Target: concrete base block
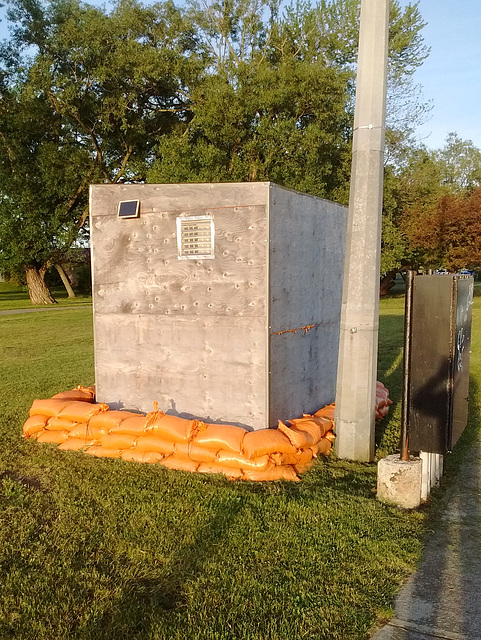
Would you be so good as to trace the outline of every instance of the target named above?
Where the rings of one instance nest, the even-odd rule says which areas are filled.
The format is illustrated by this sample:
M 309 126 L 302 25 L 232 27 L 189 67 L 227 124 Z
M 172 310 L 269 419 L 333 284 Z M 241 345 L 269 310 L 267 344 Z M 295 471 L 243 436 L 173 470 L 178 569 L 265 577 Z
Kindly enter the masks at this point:
M 377 497 L 382 502 L 394 504 L 405 509 L 411 509 L 419 507 L 421 503 L 422 469 L 422 462 L 420 458 L 412 458 L 408 461 L 402 461 L 398 455 L 391 455 L 381 460 L 378 465 Z

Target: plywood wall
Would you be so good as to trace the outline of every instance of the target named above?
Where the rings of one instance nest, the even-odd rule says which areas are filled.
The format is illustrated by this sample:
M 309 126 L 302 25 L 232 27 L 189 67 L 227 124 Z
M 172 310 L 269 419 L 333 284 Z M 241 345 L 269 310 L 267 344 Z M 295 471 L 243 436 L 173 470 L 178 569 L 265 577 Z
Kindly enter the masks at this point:
M 142 185 L 96 185 L 91 187 L 91 213 L 96 379 L 98 399 L 113 406 L 150 411 L 154 400 L 168 413 L 260 428 L 274 425 L 278 417 L 288 418 L 330 399 L 334 388 L 340 306 L 340 287 L 345 219 L 344 208 L 266 183 L 238 184 Z M 176 219 L 180 216 L 212 214 L 215 228 L 214 259 L 178 260 Z M 135 219 L 118 219 L 118 201 L 140 199 L 140 216 Z M 316 324 L 308 333 L 283 331 L 309 324 Z
M 302 413 L 315 411 L 326 404 L 333 402 L 335 398 L 343 267 L 347 214 L 346 207 L 271 184 L 269 213 L 270 237 L 269 274 L 270 338 L 270 419 L 272 423 L 287 416 L 296 417 Z

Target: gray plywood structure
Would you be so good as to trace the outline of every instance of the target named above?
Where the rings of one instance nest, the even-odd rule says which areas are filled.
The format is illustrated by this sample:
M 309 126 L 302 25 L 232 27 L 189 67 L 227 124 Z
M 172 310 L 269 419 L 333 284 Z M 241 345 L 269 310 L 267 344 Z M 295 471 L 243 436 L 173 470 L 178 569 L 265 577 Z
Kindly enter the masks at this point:
M 152 410 L 153 401 L 158 401 L 161 409 L 169 413 L 258 428 L 276 426 L 277 420 L 295 417 L 333 401 L 335 391 L 346 216 L 345 207 L 268 183 L 216 184 L 132 185 L 95 185 L 91 187 L 90 213 L 93 283 L 96 386 L 98 400 L 117 408 Z M 139 217 L 119 218 L 119 202 L 139 200 Z M 198 249 L 205 240 L 207 249 Z

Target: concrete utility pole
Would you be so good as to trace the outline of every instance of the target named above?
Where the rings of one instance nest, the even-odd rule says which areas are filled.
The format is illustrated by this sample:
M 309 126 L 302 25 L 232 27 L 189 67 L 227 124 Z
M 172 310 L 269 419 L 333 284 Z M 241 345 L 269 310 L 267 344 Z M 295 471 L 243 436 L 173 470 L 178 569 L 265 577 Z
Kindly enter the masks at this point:
M 338 375 L 337 380 L 335 428 L 337 436 L 336 452 L 339 457 L 359 461 L 371 461 L 374 456 L 375 391 L 377 364 L 380 272 L 380 248 L 382 213 L 383 169 L 389 12 L 389 0 L 361 0 L 361 12 L 351 181 L 341 317 Z

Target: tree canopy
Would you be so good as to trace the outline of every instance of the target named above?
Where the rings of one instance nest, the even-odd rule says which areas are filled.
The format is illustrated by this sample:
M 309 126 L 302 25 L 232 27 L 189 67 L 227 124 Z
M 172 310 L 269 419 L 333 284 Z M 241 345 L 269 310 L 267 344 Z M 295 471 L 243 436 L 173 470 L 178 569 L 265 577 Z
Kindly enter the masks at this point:
M 422 219 L 422 224 L 416 223 L 412 217 L 406 222 L 406 232 L 413 247 L 422 251 L 424 266 L 437 268 L 441 266 L 451 271 L 458 271 L 463 268 L 479 268 L 481 264 L 481 187 L 470 192 L 458 193 L 451 193 L 444 196 L 432 207 Z
M 0 266 L 8 270 L 25 270 L 32 299 L 40 303 L 52 300 L 42 282 L 45 271 L 65 254 L 87 224 L 88 184 L 95 182 L 179 182 L 266 180 L 345 203 L 348 199 L 360 0 L 322 0 L 315 5 L 300 1 L 281 7 L 277 0 L 192 0 L 181 9 L 169 0 L 146 7 L 136 0 L 119 0 L 108 10 L 74 0 L 7 0 L 11 36 L 0 46 Z M 408 237 L 401 224 L 409 196 L 406 162 L 399 150 L 408 147 L 414 121 L 422 110 L 411 76 L 428 54 L 422 38 L 423 21 L 416 2 L 402 8 L 397 0 L 392 0 L 390 21 L 388 166 L 386 172 L 389 195 L 384 227 L 384 254 L 391 266 L 402 261 Z M 466 169 L 459 184 L 474 183 L 480 174 Z M 476 160 L 476 150 L 471 148 L 467 162 Z
M 456 269 L 468 266 L 481 266 L 475 236 L 469 229 L 476 228 L 475 218 L 469 212 L 469 203 L 476 204 L 476 198 L 470 199 L 480 186 L 481 152 L 468 140 L 462 140 L 456 134 L 452 133 L 447 136 L 445 145 L 441 149 L 429 150 L 422 145 L 406 147 L 397 167 L 387 167 L 385 175 L 384 200 L 382 273 L 390 273 L 407 268 L 445 268 Z M 445 241 L 441 238 L 446 235 Z
M 196 36 L 171 2 L 146 8 L 134 2 L 119 2 L 109 15 L 103 10 L 71 0 L 42 4 L 37 0 L 15 0 L 8 6 L 13 35 L 1 48 L 0 143 L 0 263 L 9 270 L 25 269 L 32 301 L 39 303 L 52 301 L 43 281 L 46 270 L 66 252 L 87 222 L 88 183 L 144 180 L 157 137 L 170 131 L 186 109 L 182 88 L 203 68 L 202 52 L 196 53 Z
M 163 182 L 237 180 L 272 180 L 280 184 L 345 203 L 348 199 L 352 127 L 359 23 L 359 2 L 355 0 L 324 0 L 314 7 L 306 2 L 289 5 L 280 16 L 278 4 L 262 0 L 235 0 L 228 3 L 191 3 L 189 13 L 209 58 L 209 70 L 192 89 L 190 95 L 192 117 L 180 123 L 172 135 L 162 137 L 157 148 L 158 157 L 148 175 L 149 181 Z M 421 64 L 428 52 L 422 41 L 421 32 L 424 24 L 415 4 L 403 10 L 395 0 L 392 4 L 389 72 L 392 122 L 398 125 L 409 112 L 418 111 L 417 96 L 406 88 L 415 69 Z M 404 88 L 403 101 L 395 100 L 400 86 Z

